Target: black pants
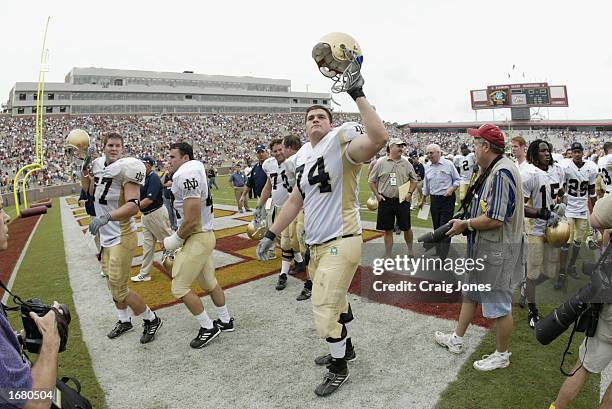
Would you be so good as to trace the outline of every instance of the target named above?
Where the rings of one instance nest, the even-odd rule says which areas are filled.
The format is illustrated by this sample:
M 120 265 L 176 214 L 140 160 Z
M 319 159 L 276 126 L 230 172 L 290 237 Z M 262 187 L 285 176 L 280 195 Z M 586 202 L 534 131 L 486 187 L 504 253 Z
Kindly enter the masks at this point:
M 434 230 L 451 220 L 454 212 L 455 204 L 455 194 L 453 193 L 449 198 L 442 195 L 431 195 L 431 212 Z M 447 237 L 436 246 L 438 256 L 443 259 L 447 257 L 450 245 L 451 238 Z

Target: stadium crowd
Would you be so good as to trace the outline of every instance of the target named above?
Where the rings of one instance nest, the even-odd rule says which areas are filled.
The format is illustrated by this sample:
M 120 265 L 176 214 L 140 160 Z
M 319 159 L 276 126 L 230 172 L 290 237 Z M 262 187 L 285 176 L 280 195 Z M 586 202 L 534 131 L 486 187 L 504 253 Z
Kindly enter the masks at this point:
M 162 166 L 160 152 L 165 152 L 170 144 L 179 140 L 189 141 L 194 147 L 194 152 L 213 167 L 230 166 L 235 163 L 241 163 L 248 167 L 255 161 L 254 148 L 257 144 L 267 145 L 273 138 L 292 133 L 303 137 L 303 114 L 227 114 L 221 115 L 178 116 L 99 116 L 53 117 L 45 118 L 43 132 L 44 150 L 44 169 L 33 174 L 28 181 L 27 187 L 56 185 L 75 182 L 77 174 L 75 165 L 70 158 L 64 155 L 64 138 L 72 129 L 81 128 L 94 137 L 99 148 L 102 133 L 112 130 L 126 136 L 126 154 L 133 157 L 147 155 L 157 158 L 160 170 Z M 0 194 L 11 190 L 13 178 L 18 169 L 35 160 L 35 118 L 1 116 L 0 121 Z M 408 144 L 407 153 L 417 151 L 421 157 L 427 144 L 434 142 L 440 145 L 444 155 L 455 154 L 464 141 L 469 142 L 468 135 L 450 132 L 436 133 L 411 133 L 405 128 L 399 128 L 393 124 L 385 123 L 390 138 L 403 138 Z M 536 131 L 511 133 L 521 133 L 528 141 L 540 137 L 551 141 L 560 154 L 571 142 L 579 141 L 586 147 L 600 147 L 602 143 L 610 138 L 610 134 L 605 132 Z M 358 114 L 341 113 L 334 116 L 335 124 L 358 120 Z M 594 155 L 590 150 L 587 157 Z

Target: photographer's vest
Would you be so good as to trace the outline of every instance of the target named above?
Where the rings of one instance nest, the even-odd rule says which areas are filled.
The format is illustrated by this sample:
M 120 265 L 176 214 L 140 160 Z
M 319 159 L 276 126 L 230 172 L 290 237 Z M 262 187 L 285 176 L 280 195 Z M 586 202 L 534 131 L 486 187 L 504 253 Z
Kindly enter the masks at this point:
M 526 237 L 524 231 L 524 206 L 523 193 L 519 171 L 515 164 L 504 155 L 493 167 L 485 183 L 481 194 L 478 199 L 477 217 L 485 213 L 487 204 L 484 202 L 492 190 L 494 176 L 499 170 L 506 169 L 511 173 L 515 183 L 515 189 L 514 211 L 509 220 L 504 223 L 500 228 L 488 230 L 476 231 L 474 246 L 474 258 L 484 258 L 486 276 L 481 276 L 479 282 L 492 283 L 492 288 L 512 291 L 516 288 L 523 278 L 526 261 Z

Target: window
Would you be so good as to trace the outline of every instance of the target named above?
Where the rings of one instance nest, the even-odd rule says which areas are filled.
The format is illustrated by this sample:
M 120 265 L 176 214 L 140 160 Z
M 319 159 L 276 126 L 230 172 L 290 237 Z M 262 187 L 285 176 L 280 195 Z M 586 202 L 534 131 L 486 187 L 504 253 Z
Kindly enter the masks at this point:
M 47 97 L 49 101 L 50 100 L 54 100 L 55 98 L 53 97 L 55 97 L 54 93 L 49 93 Z
M 33 114 L 36 114 L 37 112 L 37 107 L 32 107 L 31 109 Z
M 66 113 L 66 108 L 68 107 L 64 106 L 60 106 L 59 111 L 60 109 L 60 113 Z
M 114 81 L 114 85 L 117 86 L 123 86 L 123 79 L 115 79 Z
M 317 99 L 313 99 L 313 104 L 318 104 L 318 100 Z
M 45 107 L 46 114 L 47 113 L 51 113 L 53 112 L 53 108 L 52 106 L 49 106 Z
M 17 114 L 24 114 L 24 108 L 22 107 L 18 108 L 17 109 Z
M 34 100 L 37 100 L 37 94 L 35 93 L 33 94 L 32 95 Z
M 188 100 L 192 100 L 193 98 L 193 96 L 191 95 L 185 95 L 185 99 Z
M 298 103 L 298 99 L 296 98 L 294 98 L 293 101 L 294 104 L 297 104 Z
M 322 99 L 322 104 L 324 105 L 328 105 L 328 100 L 324 99 L 323 101 Z
M 19 96 L 19 100 L 21 101 L 25 101 L 26 99 L 26 94 L 24 93 L 20 93 Z

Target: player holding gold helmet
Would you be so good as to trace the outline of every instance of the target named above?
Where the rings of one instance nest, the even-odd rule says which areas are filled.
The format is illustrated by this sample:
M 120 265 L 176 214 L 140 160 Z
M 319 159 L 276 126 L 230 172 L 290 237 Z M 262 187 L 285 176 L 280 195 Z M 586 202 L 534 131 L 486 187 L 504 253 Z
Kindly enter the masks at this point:
M 118 320 L 114 328 L 107 336 L 112 340 L 133 329 L 127 306 L 131 308 L 135 315 L 143 318 L 144 330 L 139 342 L 144 344 L 153 341 L 157 331 L 163 323 L 138 294 L 127 287 L 130 278 L 132 259 L 138 243 L 135 223 L 133 217 L 139 210 L 140 185 L 144 183 L 146 169 L 142 162 L 134 158 L 122 158 L 123 150 L 123 137 L 116 133 L 110 133 L 103 136 L 104 156 L 98 158 L 92 162 L 91 169 L 83 172 L 81 180 L 82 188 L 95 197 L 94 205 L 97 217 L 90 221 L 89 230 L 94 236 L 100 232 L 102 270 L 107 273 L 107 281 L 117 310 Z
M 320 337 L 326 340 L 330 354 L 316 359 L 316 363 L 329 365 L 323 381 L 314 391 L 319 396 L 326 396 L 336 391 L 349 377 L 347 361 L 355 357 L 351 339 L 350 326 L 353 317 L 346 295 L 361 258 L 362 233 L 358 197 L 361 164 L 371 158 L 386 145 L 388 138 L 387 132 L 379 116 L 367 100 L 363 91 L 364 82 L 360 72 L 362 57 L 357 43 L 349 36 L 325 36 L 313 49 L 313 57 L 323 72 L 334 73 L 334 92 L 346 91 L 355 100 L 364 126 L 350 122 L 333 129 L 331 112 L 323 106 L 315 105 L 307 109 L 305 116 L 305 126 L 312 150 L 297 181 L 297 189 L 293 189 L 280 214 L 257 247 L 257 257 L 264 260 L 268 251 L 274 244 L 275 237 L 287 227 L 303 207 L 306 242 L 310 247 L 309 272 L 313 281 L 312 302 L 315 326 Z
M 234 331 L 233 321 L 226 306 L 224 292 L 216 280 L 213 253 L 216 243 L 213 227 L 212 199 L 204 166 L 200 161 L 194 159 L 192 146 L 185 142 L 171 144 L 169 162 L 173 175 L 172 192 L 175 198 L 174 202 L 179 226 L 177 231 L 164 239 L 163 244 L 166 251 L 175 251 L 172 269 L 172 281 L 171 290 L 174 297 L 182 301 L 199 324 L 198 333 L 190 342 L 190 346 L 195 349 L 203 348 L 207 345 L 223 331 Z M 212 321 L 205 309 L 201 299 L 191 288 L 196 279 L 202 289 L 209 293 L 217 309 L 219 319 Z

